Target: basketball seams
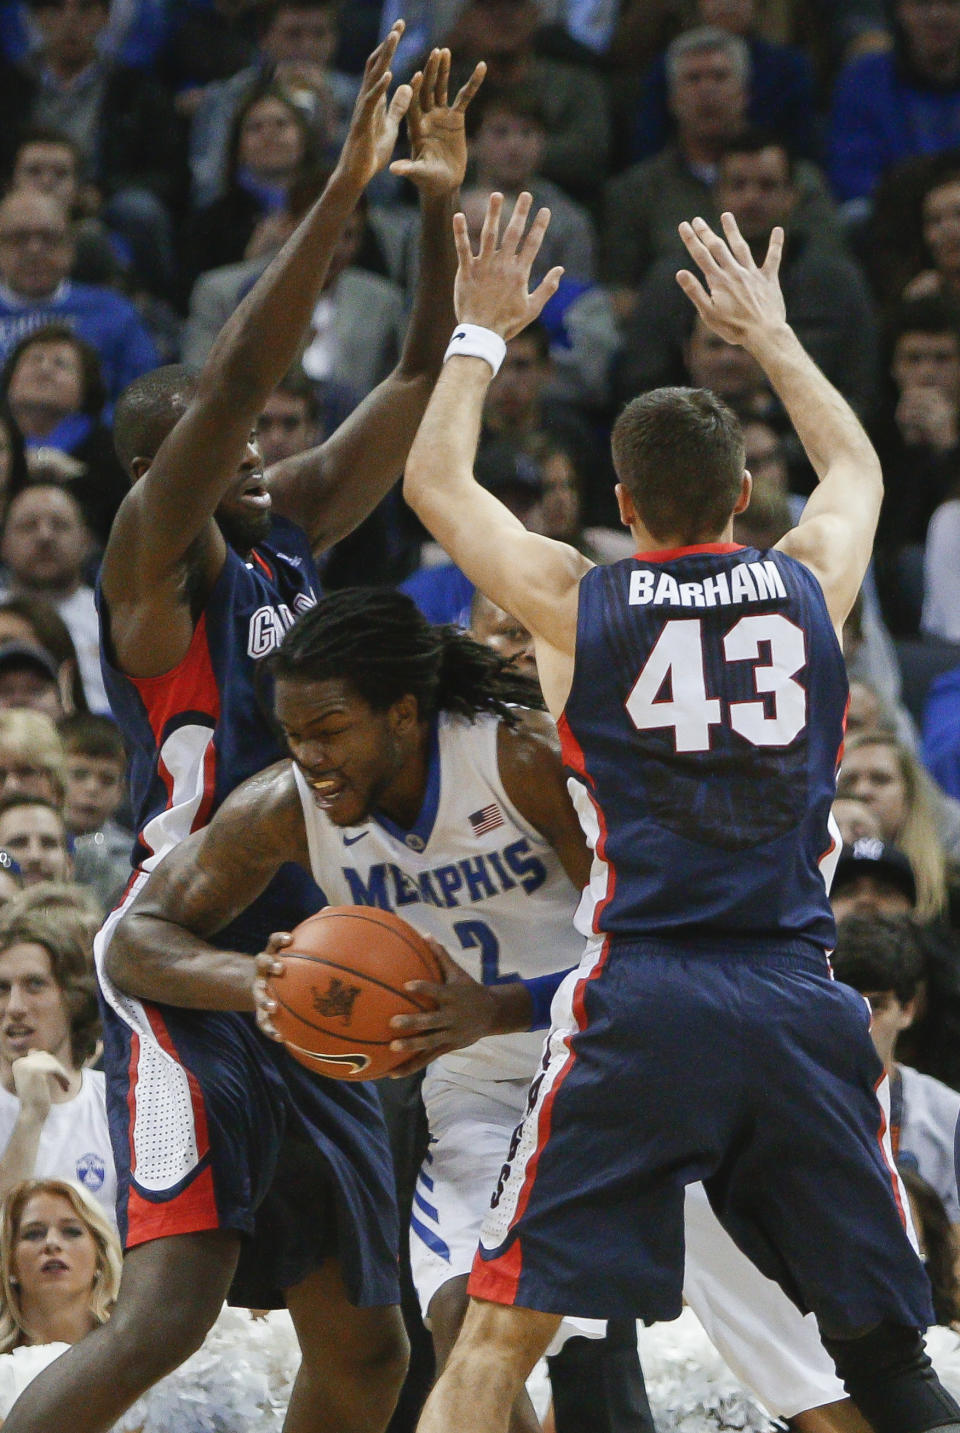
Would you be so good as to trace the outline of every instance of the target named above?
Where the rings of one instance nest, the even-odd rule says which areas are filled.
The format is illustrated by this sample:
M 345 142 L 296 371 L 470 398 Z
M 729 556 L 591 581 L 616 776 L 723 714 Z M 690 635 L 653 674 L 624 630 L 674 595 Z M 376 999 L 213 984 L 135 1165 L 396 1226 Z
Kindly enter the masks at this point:
M 305 926 L 315 921 L 332 917 L 363 922 L 388 930 L 407 946 L 429 970 L 429 977 L 437 984 L 444 983 L 443 972 L 431 949 L 422 938 L 412 939 L 408 931 L 417 936 L 402 918 L 389 911 L 364 912 L 350 907 L 339 906 L 325 908 L 300 924 Z
M 318 964 L 332 971 L 339 972 L 354 980 L 362 980 L 379 989 L 397 995 L 413 1004 L 419 1011 L 429 1011 L 435 1009 L 434 1005 L 427 1003 L 421 1004 L 416 995 L 406 991 L 350 966 L 341 964 L 323 956 L 317 956 L 289 947 L 279 953 L 285 958 L 294 957 L 308 962 Z
M 323 1026 L 319 1026 L 306 1019 L 293 1008 L 282 1001 L 278 1001 L 278 1006 L 298 1023 L 327 1037 L 340 1040 L 351 1045 L 362 1046 L 369 1046 L 380 1049 L 390 1046 L 393 1036 L 385 1040 L 368 1039 L 348 1032 L 343 1034 Z M 324 1054 L 301 1047 L 304 1053 L 317 1060 L 327 1058 Z M 284 1037 L 284 1044 L 288 1043 L 287 1037 Z

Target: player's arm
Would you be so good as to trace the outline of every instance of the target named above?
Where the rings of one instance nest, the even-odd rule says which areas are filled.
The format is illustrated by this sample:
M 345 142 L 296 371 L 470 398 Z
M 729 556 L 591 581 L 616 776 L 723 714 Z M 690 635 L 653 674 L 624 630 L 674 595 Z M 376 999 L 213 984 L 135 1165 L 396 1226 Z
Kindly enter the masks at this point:
M 479 65 L 450 106 L 447 101 L 450 60 L 449 50 L 433 50 L 421 76 L 413 76 L 413 96 L 407 116 L 411 158 L 393 162 L 392 171 L 409 179 L 419 188 L 421 209 L 420 262 L 417 290 L 401 356 L 396 368 L 321 446 L 273 466 L 267 477 L 276 510 L 304 527 L 319 551 L 353 530 L 399 478 L 440 368 L 454 320 L 453 293 L 456 253 L 452 239 L 452 216 L 466 164 L 465 112 L 482 81 L 485 66 Z
M 778 277 L 784 231 L 775 228 L 764 264 L 758 268 L 730 213 L 721 216 L 726 242 L 701 219 L 680 226 L 681 239 L 702 271 L 706 286 L 686 270 L 678 273 L 678 281 L 706 324 L 728 342 L 740 344 L 757 360 L 783 404 L 820 482 L 797 525 L 776 546 L 815 573 L 822 587 L 830 616 L 838 632 L 854 603 L 870 559 L 882 496 L 882 474 L 879 459 L 853 410 L 812 361 L 787 323 Z
M 333 249 L 367 182 L 386 162 L 392 152 L 399 122 L 411 97 L 410 86 L 400 86 L 388 108 L 385 95 L 390 82 L 390 63 L 403 28 L 399 24 L 370 56 L 343 151 L 323 194 L 222 330 L 200 374 L 192 402 L 156 454 L 145 477 L 133 487 L 122 504 L 108 542 L 103 571 L 104 590 L 111 605 L 130 600 L 130 591 L 148 593 L 181 563 L 197 540 L 222 551 L 222 540 L 211 518 L 236 476 L 248 438 L 266 398 L 292 363 L 320 292 Z
M 310 868 L 301 805 L 289 763 L 283 761 L 245 782 L 227 799 L 208 826 L 179 843 L 162 862 L 115 931 L 106 954 L 106 973 L 123 991 L 140 998 L 188 1008 L 254 1011 L 254 960 L 250 955 L 217 948 L 208 939 L 242 912 L 259 895 L 282 864 L 291 860 Z
M 445 363 L 408 458 L 404 481 L 404 498 L 452 559 L 492 600 L 523 622 L 539 641 L 572 658 L 575 633 L 578 583 L 590 563 L 572 547 L 526 531 L 508 509 L 474 481 L 473 470 L 484 400 L 493 375 L 492 364 L 477 356 L 453 356 Z M 549 211 L 541 210 L 524 238 L 524 229 L 532 201 L 528 193 L 519 198 L 499 244 L 497 238 L 503 196 L 496 193 L 489 199 L 478 255 L 472 253 L 463 214 L 455 215 L 454 228 L 459 262 L 454 294 L 459 328 L 471 324 L 489 331 L 490 341 L 511 339 L 536 317 L 557 287 L 562 270 L 553 269 L 531 294 L 528 289 L 530 271 L 549 222 Z

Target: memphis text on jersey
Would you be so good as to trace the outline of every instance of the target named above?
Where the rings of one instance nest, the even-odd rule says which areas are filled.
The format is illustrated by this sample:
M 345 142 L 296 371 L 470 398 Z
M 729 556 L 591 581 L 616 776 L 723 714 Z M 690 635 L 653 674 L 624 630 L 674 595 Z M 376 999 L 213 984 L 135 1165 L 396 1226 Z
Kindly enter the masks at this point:
M 432 868 L 413 877 L 389 861 L 372 864 L 365 875 L 353 868 L 344 866 L 343 871 L 355 904 L 391 910 L 419 903 L 445 908 L 472 905 L 518 888 L 530 896 L 547 880 L 546 866 L 532 851 L 526 838 L 520 838 L 497 850 Z

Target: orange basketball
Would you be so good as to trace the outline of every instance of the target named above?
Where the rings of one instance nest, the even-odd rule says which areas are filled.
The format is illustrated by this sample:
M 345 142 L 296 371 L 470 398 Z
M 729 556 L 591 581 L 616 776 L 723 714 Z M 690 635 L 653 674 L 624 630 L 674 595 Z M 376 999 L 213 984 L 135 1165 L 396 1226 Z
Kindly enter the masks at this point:
M 380 1077 L 409 1057 L 390 1050 L 390 1041 L 396 1037 L 388 1025 L 393 1015 L 434 1008 L 432 1001 L 405 991 L 404 983 L 418 978 L 443 983 L 443 974 L 434 952 L 416 930 L 394 913 L 376 908 L 345 906 L 326 908 L 294 928 L 292 944 L 281 952 L 285 967 L 283 977 L 268 977 L 267 986 L 278 1007 L 270 1018 L 292 1056 L 309 1069 L 335 1079 L 366 1080 Z

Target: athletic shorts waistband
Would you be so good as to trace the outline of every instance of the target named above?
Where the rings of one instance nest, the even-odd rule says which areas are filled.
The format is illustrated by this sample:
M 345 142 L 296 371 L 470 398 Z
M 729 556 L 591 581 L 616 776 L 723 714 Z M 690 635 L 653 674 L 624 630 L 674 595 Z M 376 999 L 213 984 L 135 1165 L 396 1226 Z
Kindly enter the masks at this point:
M 630 954 L 640 957 L 696 959 L 713 962 L 738 962 L 775 965 L 782 969 L 792 969 L 830 976 L 829 952 L 815 943 L 801 938 L 791 940 L 696 938 L 677 937 L 669 940 L 659 936 L 618 936 L 609 937 L 608 958 Z

